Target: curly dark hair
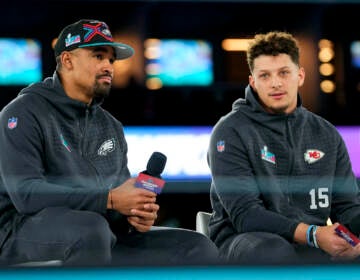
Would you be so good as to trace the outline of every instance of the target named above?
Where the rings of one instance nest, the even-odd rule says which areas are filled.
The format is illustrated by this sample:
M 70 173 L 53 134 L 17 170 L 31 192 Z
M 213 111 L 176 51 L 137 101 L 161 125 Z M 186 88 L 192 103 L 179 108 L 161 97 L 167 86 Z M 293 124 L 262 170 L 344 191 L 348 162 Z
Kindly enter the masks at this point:
M 254 39 L 249 45 L 247 52 L 247 62 L 250 70 L 252 73 L 254 66 L 254 60 L 261 55 L 269 55 L 276 56 L 280 54 L 285 54 L 289 55 L 292 61 L 297 65 L 299 65 L 299 49 L 297 40 L 290 33 L 279 31 L 273 31 L 263 34 L 259 34 L 255 35 Z

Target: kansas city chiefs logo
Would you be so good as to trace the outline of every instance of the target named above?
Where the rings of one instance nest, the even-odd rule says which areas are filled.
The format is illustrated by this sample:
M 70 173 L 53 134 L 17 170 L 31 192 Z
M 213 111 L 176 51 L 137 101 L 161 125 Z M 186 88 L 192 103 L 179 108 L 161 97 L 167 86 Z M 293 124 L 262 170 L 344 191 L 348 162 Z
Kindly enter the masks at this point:
M 304 157 L 305 161 L 311 164 L 321 159 L 325 154 L 325 153 L 319 150 L 313 149 L 308 149 L 310 150 L 306 150 L 305 154 L 304 152 Z

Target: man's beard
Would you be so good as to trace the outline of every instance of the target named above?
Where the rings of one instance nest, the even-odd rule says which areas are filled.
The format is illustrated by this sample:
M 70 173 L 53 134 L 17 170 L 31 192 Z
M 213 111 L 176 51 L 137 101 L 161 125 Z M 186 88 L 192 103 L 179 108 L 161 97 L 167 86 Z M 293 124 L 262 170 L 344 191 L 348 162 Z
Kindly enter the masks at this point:
M 285 114 L 287 109 L 288 109 L 288 106 L 283 106 L 279 107 L 270 107 L 271 112 L 275 114 Z
M 95 98 L 100 97 L 104 98 L 108 96 L 109 96 L 110 91 L 111 87 L 111 85 L 105 84 L 100 84 L 96 82 L 95 86 L 94 87 L 94 96 Z

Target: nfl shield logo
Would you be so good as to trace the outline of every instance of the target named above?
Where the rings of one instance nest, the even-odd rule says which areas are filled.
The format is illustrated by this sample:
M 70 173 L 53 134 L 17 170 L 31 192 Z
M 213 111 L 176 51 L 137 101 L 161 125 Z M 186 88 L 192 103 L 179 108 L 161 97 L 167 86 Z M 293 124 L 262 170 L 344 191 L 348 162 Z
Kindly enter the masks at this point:
M 225 141 L 223 140 L 221 140 L 217 142 L 217 151 L 219 152 L 223 152 L 225 149 Z
M 12 117 L 8 119 L 8 128 L 11 129 L 12 129 L 16 128 L 17 124 L 17 119 L 16 117 Z

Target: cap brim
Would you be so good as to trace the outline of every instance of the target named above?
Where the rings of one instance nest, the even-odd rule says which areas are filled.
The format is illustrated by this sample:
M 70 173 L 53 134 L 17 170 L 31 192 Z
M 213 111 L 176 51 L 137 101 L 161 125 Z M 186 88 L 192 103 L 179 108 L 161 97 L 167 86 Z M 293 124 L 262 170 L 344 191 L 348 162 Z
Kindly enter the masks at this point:
M 125 59 L 131 57 L 134 53 L 134 49 L 130 46 L 122 43 L 108 42 L 101 42 L 97 43 L 84 44 L 80 46 L 77 47 L 82 48 L 87 47 L 106 46 L 112 46 L 115 50 L 116 59 L 119 60 Z

